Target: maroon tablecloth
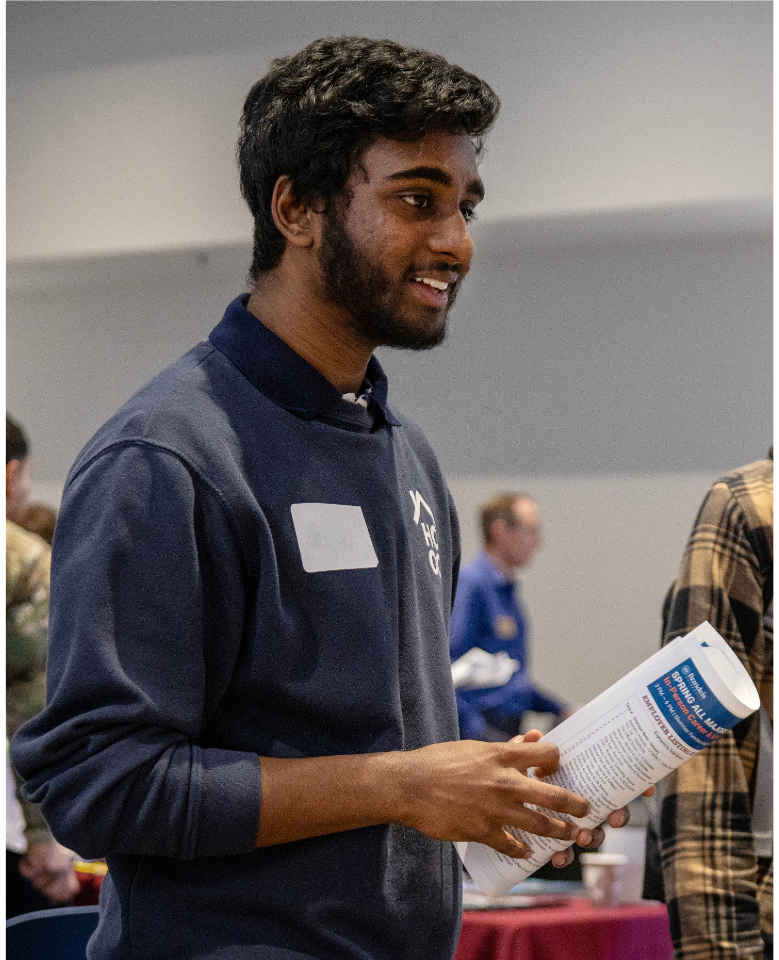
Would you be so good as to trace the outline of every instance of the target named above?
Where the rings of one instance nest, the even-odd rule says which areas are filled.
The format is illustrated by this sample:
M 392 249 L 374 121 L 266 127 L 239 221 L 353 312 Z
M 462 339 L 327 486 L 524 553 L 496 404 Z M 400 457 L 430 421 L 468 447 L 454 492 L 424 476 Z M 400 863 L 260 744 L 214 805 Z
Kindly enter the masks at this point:
M 577 897 L 560 905 L 541 907 L 526 907 L 503 910 L 464 910 L 462 932 L 454 960 L 672 960 L 673 952 L 666 907 L 662 904 L 648 901 L 611 908 L 595 908 L 584 898 Z

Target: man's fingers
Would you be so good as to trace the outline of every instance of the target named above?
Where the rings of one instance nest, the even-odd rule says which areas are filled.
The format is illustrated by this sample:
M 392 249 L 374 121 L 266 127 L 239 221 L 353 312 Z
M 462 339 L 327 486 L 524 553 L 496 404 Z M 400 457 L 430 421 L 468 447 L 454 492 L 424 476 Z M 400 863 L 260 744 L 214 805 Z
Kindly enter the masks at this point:
M 563 868 L 570 865 L 573 861 L 574 858 L 573 847 L 568 847 L 563 850 L 555 852 L 552 857 L 551 860 L 552 865 L 557 868 Z
M 540 730 L 534 728 L 528 731 L 524 734 L 521 734 L 515 737 L 511 738 L 510 743 L 523 743 L 521 742 L 531 743 L 539 741 L 543 735 Z
M 630 821 L 630 812 L 628 807 L 624 807 L 610 813 L 608 817 L 608 824 L 614 828 L 624 827 Z
M 528 778 L 522 781 L 519 791 L 522 804 L 531 804 L 559 814 L 565 814 L 577 818 L 585 817 L 589 812 L 589 803 L 585 798 L 571 793 L 563 788 L 538 780 Z
M 26 859 L 22 859 L 18 865 L 19 872 L 22 876 L 31 881 L 43 881 L 50 875 L 50 871 L 46 867 L 39 864 L 33 863 Z
M 509 763 L 517 769 L 523 771 L 531 767 L 543 767 L 552 770 L 556 769 L 559 761 L 559 748 L 554 743 L 541 741 L 537 742 L 526 739 L 531 734 L 527 734 L 522 741 L 512 740 L 503 745 L 503 761 Z
M 603 842 L 605 838 L 605 832 L 601 827 L 589 828 L 585 828 L 580 831 L 576 839 L 576 844 L 585 849 L 593 849 L 599 847 Z
M 535 739 L 541 736 L 540 732 L 533 730 L 523 736 L 510 741 L 504 745 L 503 761 L 509 763 L 521 772 L 525 772 L 530 768 L 534 768 L 535 776 L 540 778 L 548 776 L 556 772 L 559 766 L 559 749 L 556 744 Z
M 499 852 L 516 859 L 528 859 L 532 854 L 531 848 L 527 845 L 516 839 L 511 833 L 503 829 L 485 838 L 483 842 Z
M 528 808 L 519 812 L 511 825 L 530 833 L 555 839 L 566 840 L 571 839 L 572 824 L 563 820 L 559 820 Z
M 541 779 L 546 778 L 556 773 L 559 767 L 559 765 L 556 760 L 553 765 L 549 765 L 539 764 L 534 767 L 534 776 Z

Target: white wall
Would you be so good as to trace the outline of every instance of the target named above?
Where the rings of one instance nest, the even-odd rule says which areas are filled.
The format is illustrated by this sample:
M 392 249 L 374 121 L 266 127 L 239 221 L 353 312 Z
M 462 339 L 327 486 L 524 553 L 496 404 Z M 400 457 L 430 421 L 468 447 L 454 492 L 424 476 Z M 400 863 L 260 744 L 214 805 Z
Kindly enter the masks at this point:
M 586 476 L 528 475 L 456 478 L 450 483 L 462 524 L 463 558 L 467 563 L 481 547 L 477 519 L 479 505 L 489 496 L 504 489 L 528 492 L 537 499 L 542 519 L 544 544 L 529 567 L 520 572 L 518 577 L 531 621 L 531 670 L 540 684 L 560 697 L 583 705 L 659 647 L 662 600 L 678 569 L 684 547 L 702 499 L 714 477 L 704 474 L 650 474 Z
M 448 342 L 431 352 L 378 351 L 391 380 L 391 400 L 424 427 L 448 476 L 522 475 L 553 476 L 719 473 L 764 455 L 771 443 L 771 235 L 761 229 L 735 234 L 636 236 L 641 217 L 632 216 L 632 238 L 616 237 L 571 243 L 564 224 L 555 243 L 550 233 L 527 246 L 521 223 L 479 226 L 476 261 L 452 313 Z M 36 445 L 36 475 L 43 481 L 61 484 L 78 450 L 99 425 L 140 385 L 212 330 L 228 302 L 242 290 L 251 251 L 245 244 L 206 258 L 182 252 L 144 257 L 106 258 L 14 276 L 7 295 L 7 397 L 10 411 L 28 425 Z
M 767 2 L 542 2 L 88 3 L 10 4 L 7 13 L 11 71 L 7 83 L 7 254 L 12 261 L 226 244 L 245 241 L 251 224 L 238 196 L 233 154 L 242 99 L 275 54 L 293 52 L 318 36 L 345 33 L 385 36 L 434 50 L 486 78 L 503 99 L 502 116 L 492 135 L 482 172 L 489 191 L 480 215 L 488 220 L 566 212 L 640 208 L 771 196 L 771 4 Z M 169 56 L 171 34 L 192 35 L 194 23 L 214 32 L 217 50 Z M 101 44 L 120 52 L 122 35 L 132 49 L 148 30 L 144 61 L 100 62 Z M 81 56 L 68 59 L 62 48 L 70 36 Z

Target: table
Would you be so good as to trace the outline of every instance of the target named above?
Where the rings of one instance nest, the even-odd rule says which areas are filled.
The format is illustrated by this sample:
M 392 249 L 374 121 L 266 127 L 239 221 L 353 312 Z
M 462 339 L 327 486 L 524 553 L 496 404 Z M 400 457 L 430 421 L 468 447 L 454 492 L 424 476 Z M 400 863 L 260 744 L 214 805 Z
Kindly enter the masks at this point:
M 574 897 L 559 905 L 495 910 L 464 910 L 461 936 L 454 960 L 673 960 L 673 951 L 666 906 L 660 902 L 646 901 L 609 908 L 592 906 L 585 897 Z

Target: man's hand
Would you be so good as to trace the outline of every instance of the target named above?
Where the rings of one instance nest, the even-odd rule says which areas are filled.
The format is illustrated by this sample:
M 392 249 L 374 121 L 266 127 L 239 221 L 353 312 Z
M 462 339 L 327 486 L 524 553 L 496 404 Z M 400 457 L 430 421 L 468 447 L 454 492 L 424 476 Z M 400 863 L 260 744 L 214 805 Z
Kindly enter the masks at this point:
M 600 828 L 585 832 L 570 822 L 529 809 L 530 803 L 570 818 L 583 818 L 589 813 L 589 801 L 562 788 L 525 775 L 531 766 L 539 778 L 555 773 L 559 759 L 559 748 L 551 742 L 538 742 L 542 733 L 533 731 L 510 742 L 457 741 L 434 744 L 414 750 L 371 754 L 286 759 L 261 757 L 262 795 L 257 842 L 262 847 L 379 824 L 398 823 L 440 840 L 482 842 L 509 856 L 522 859 L 532 855 L 532 849 L 519 841 L 504 828 L 512 826 L 532 834 L 563 840 L 578 840 L 585 846 L 594 846 L 604 838 Z M 614 812 L 609 818 L 613 825 L 623 825 L 629 816 L 626 809 Z M 572 855 L 562 852 L 558 859 L 567 862 Z
M 553 818 L 528 808 L 529 803 L 572 817 L 585 817 L 590 805 L 585 799 L 562 788 L 526 776 L 527 768 L 534 767 L 539 777 L 549 775 L 557 769 L 559 754 L 557 746 L 551 743 L 538 743 L 539 736 L 518 737 L 508 743 L 494 744 L 472 741 L 438 744 L 423 748 L 406 755 L 415 763 L 419 791 L 404 823 L 429 836 L 444 840 L 481 842 L 513 858 L 529 858 L 533 850 L 515 838 L 504 827 L 515 827 L 529 833 L 564 840 L 575 838 L 579 829 L 566 820 Z
M 601 846 L 605 838 L 605 832 L 601 826 L 593 828 L 581 828 L 576 839 L 576 844 L 585 849 L 596 849 Z M 616 829 L 626 826 L 630 819 L 630 812 L 627 806 L 610 813 L 607 818 L 609 825 Z M 555 852 L 550 860 L 553 866 L 561 868 L 568 866 L 574 859 L 573 847 L 569 847 L 564 850 Z M 651 786 L 641 795 L 651 797 L 655 792 L 655 787 Z
M 596 849 L 602 844 L 605 838 L 605 832 L 601 826 L 593 828 L 583 828 L 578 831 L 575 840 L 576 844 L 585 849 Z M 630 812 L 627 806 L 610 813 L 607 819 L 609 824 L 614 828 L 621 828 L 628 824 L 630 819 Z M 555 852 L 550 860 L 553 866 L 560 868 L 570 865 L 574 858 L 573 848 L 569 847 L 564 850 Z M 523 736 L 517 737 L 511 742 L 536 742 L 543 736 L 539 730 L 530 730 Z M 649 797 L 653 796 L 656 788 L 652 786 L 641 795 Z
M 31 843 L 25 855 L 19 864 L 19 872 L 37 889 L 57 905 L 70 902 L 79 891 L 80 887 L 71 859 L 63 849 L 55 842 L 47 843 Z
M 375 754 L 292 759 L 261 758 L 262 794 L 257 846 L 266 846 L 383 823 L 398 823 L 440 840 L 483 842 L 514 858 L 530 857 L 530 850 L 503 828 L 509 824 L 531 833 L 566 840 L 573 838 L 578 830 L 572 824 L 529 809 L 525 804 L 535 804 L 570 817 L 585 817 L 590 807 L 586 800 L 563 789 L 526 776 L 527 769 L 534 766 L 540 776 L 551 774 L 557 767 L 559 752 L 555 744 L 530 742 L 496 743 L 461 741 L 435 744 L 414 750 Z

